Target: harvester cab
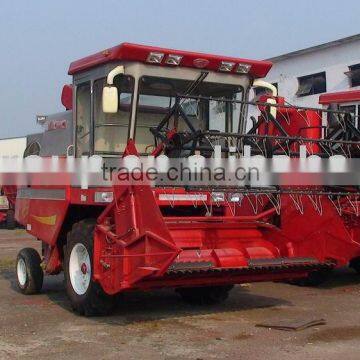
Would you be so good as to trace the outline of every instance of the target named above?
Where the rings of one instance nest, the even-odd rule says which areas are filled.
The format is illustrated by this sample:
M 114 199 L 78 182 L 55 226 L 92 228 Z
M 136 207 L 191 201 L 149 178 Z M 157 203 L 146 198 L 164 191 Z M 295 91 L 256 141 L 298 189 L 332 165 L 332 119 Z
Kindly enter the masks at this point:
M 95 186 L 85 188 L 67 185 L 54 187 L 30 187 L 19 189 L 16 204 L 17 219 L 26 229 L 43 242 L 43 258 L 28 248 L 19 253 L 17 264 L 18 285 L 22 292 L 28 294 L 40 291 L 43 279 L 43 267 L 47 274 L 65 273 L 67 292 L 74 309 L 83 314 L 105 313 L 112 309 L 115 294 L 132 289 L 175 288 L 184 299 L 191 302 L 213 302 L 224 300 L 234 284 L 253 281 L 292 279 L 306 276 L 309 271 L 330 266 L 327 262 L 305 254 L 296 257 L 290 251 L 284 256 L 282 250 L 286 245 L 275 245 L 267 231 L 274 228 L 272 221 L 278 210 L 273 201 L 280 193 L 263 193 L 267 200 L 261 206 L 257 203 L 260 197 L 250 189 L 223 189 L 177 186 L 166 187 L 120 184 L 111 187 Z M 277 145 L 271 140 L 282 126 L 276 119 L 284 113 L 286 106 L 279 104 L 273 87 L 257 79 L 265 77 L 272 64 L 268 62 L 173 50 L 124 43 L 118 46 L 74 62 L 70 65 L 69 74 L 73 76 L 73 85 L 63 91 L 63 102 L 72 113 L 73 129 L 72 137 L 66 137 L 66 121 L 61 129 L 52 130 L 65 137 L 61 152 L 69 155 L 69 145 L 76 157 L 99 155 L 105 158 L 118 158 L 125 154 L 154 155 L 164 154 L 171 158 L 182 158 L 197 154 L 212 158 L 216 147 L 224 158 L 231 153 L 243 153 L 246 144 L 254 151 L 266 151 Z M 268 88 L 270 94 L 263 105 L 247 101 L 251 86 Z M 260 109 L 260 118 L 253 121 L 253 129 L 247 130 L 248 109 L 250 105 Z M 271 123 L 273 135 L 267 133 Z
M 156 155 L 163 151 L 170 156 L 180 156 L 192 154 L 201 148 L 202 134 L 207 131 L 237 133 L 244 122 L 245 105 L 240 102 L 245 100 L 254 79 L 265 75 L 270 68 L 271 63 L 184 52 L 126 44 L 122 45 L 88 59 L 84 59 L 72 64 L 69 72 L 74 75 L 74 86 L 76 90 L 75 106 L 76 124 L 76 156 L 92 154 L 107 156 L 116 156 L 124 152 L 128 139 L 132 139 L 139 153 Z M 239 100 L 236 105 L 215 100 L 223 98 L 229 100 Z M 183 144 L 182 149 L 175 148 L 178 143 Z

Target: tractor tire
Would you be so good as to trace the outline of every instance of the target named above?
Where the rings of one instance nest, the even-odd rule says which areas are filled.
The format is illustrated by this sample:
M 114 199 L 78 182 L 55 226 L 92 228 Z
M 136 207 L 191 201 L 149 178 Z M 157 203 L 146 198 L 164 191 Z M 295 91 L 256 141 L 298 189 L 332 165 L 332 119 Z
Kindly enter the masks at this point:
M 15 214 L 14 210 L 10 209 L 7 211 L 6 222 L 6 228 L 10 230 L 12 230 L 16 228 L 16 225 Z
M 38 294 L 42 290 L 44 274 L 41 266 L 41 259 L 39 253 L 35 249 L 31 248 L 24 248 L 18 254 L 16 263 L 17 285 L 21 293 L 28 295 Z
M 110 314 L 114 310 L 116 306 L 115 296 L 110 296 L 105 293 L 98 282 L 92 280 L 93 264 L 93 238 L 96 221 L 93 219 L 86 219 L 74 224 L 71 231 L 67 234 L 67 242 L 64 259 L 64 270 L 66 291 L 74 311 L 81 315 L 90 316 L 102 316 Z
M 310 272 L 308 276 L 305 278 L 303 278 L 292 280 L 288 282 L 289 284 L 304 287 L 315 287 L 319 286 L 328 280 L 330 273 L 331 275 L 331 270 L 318 270 L 316 271 Z
M 201 287 L 183 288 L 179 288 L 175 290 L 181 297 L 183 301 L 189 304 L 194 305 L 211 305 L 221 303 L 225 301 L 228 298 L 230 290 L 233 288 L 233 285 L 225 285 L 221 286 L 213 286 Z

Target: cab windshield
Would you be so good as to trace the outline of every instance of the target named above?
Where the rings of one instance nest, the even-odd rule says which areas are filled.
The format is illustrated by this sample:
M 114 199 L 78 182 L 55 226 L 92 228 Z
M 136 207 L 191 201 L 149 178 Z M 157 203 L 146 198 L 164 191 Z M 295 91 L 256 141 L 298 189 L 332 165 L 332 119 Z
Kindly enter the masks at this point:
M 164 118 L 175 104 L 176 96 L 180 94 L 186 94 L 189 87 L 193 82 L 184 80 L 154 77 L 148 76 L 142 76 L 139 82 L 139 91 L 137 107 L 135 134 L 136 147 L 140 153 L 151 153 L 155 147 L 155 142 L 154 137 L 150 129 L 156 127 Z M 181 99 L 181 105 L 183 109 L 195 130 L 200 130 L 204 131 L 209 130 L 232 132 L 238 132 L 241 108 L 240 104 L 208 100 Z M 203 81 L 191 93 L 191 95 L 197 96 L 243 100 L 243 88 L 238 85 L 223 84 L 207 82 Z M 166 126 L 170 129 L 176 128 L 178 132 L 186 131 L 186 124 L 179 118 L 173 115 Z

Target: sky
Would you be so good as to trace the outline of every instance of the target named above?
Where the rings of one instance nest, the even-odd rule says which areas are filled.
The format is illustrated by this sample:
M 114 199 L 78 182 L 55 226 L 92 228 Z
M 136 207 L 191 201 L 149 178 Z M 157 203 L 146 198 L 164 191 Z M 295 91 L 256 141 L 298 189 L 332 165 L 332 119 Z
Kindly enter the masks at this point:
M 36 124 L 35 115 L 53 113 L 63 110 L 60 99 L 62 86 L 71 82 L 71 77 L 66 74 L 71 61 L 118 44 L 123 41 L 248 58 L 263 59 L 325 42 L 360 33 L 360 2 L 356 0 L 344 0 L 340 2 L 332 0 L 286 0 L 258 1 L 228 0 L 216 1 L 206 0 L 183 0 L 179 2 L 168 0 L 105 0 L 99 1 L 87 0 L 24 0 L 8 1 L 2 0 L 0 6 L 0 64 L 2 84 L 0 88 L 0 138 L 19 136 L 42 131 Z

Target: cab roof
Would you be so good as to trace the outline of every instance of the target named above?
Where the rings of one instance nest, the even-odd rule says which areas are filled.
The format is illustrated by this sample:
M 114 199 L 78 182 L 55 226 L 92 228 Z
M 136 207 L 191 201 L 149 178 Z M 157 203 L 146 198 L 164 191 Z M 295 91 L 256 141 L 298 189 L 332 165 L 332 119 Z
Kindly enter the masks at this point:
M 256 78 L 261 78 L 266 76 L 272 66 L 271 61 L 261 61 L 239 58 L 216 55 L 185 51 L 128 43 L 123 43 L 114 47 L 80 59 L 71 63 L 68 72 L 71 75 L 90 69 L 96 66 L 121 60 L 128 61 L 133 61 L 149 63 L 149 57 L 151 53 L 159 54 L 163 54 L 161 61 L 156 65 L 163 66 L 174 66 L 174 64 L 167 64 L 166 60 L 169 56 L 179 56 L 180 62 L 178 66 L 183 67 L 198 68 L 217 71 L 220 71 L 220 66 L 224 63 L 230 63 L 234 65 L 228 73 L 232 73 L 236 74 L 237 65 L 250 65 L 249 74 Z

